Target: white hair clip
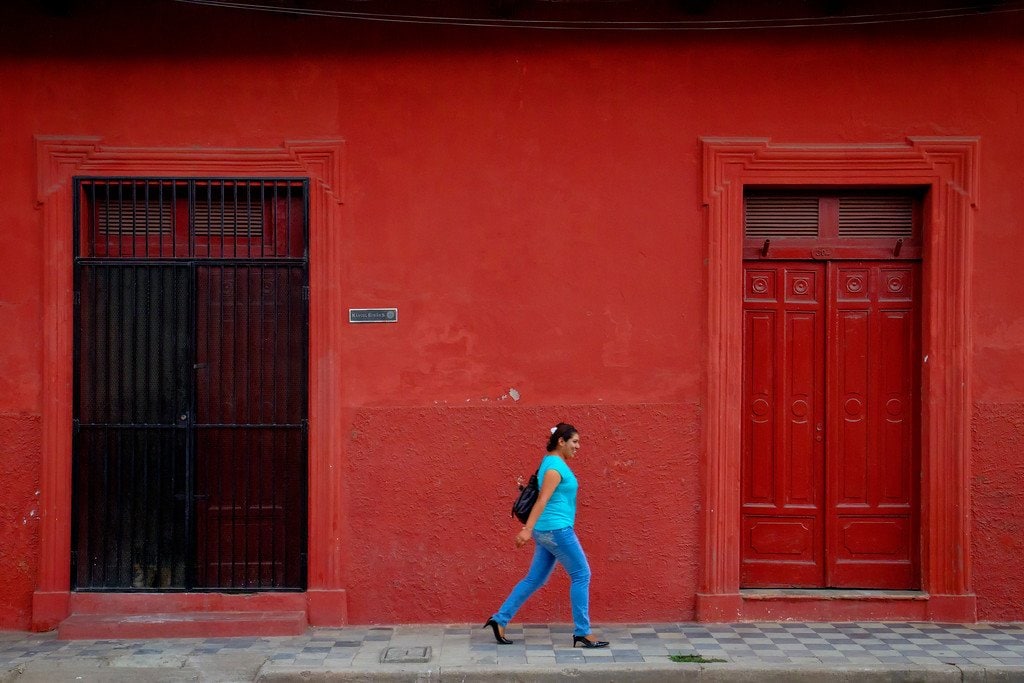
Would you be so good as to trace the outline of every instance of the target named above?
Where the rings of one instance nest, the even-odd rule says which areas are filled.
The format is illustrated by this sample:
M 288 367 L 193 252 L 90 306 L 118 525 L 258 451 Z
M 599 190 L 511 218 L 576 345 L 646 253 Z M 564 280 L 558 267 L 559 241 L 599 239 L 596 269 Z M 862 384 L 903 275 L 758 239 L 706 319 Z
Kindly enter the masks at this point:
M 556 431 L 557 429 L 557 425 L 556 427 L 552 427 L 550 431 L 553 435 Z

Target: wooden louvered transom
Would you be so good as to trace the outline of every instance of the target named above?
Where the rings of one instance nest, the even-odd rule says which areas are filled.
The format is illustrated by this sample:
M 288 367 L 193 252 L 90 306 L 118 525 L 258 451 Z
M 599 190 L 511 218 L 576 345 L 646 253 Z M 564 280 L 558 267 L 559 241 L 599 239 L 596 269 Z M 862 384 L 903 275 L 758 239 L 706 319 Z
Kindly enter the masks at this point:
M 745 204 L 745 233 L 747 237 L 781 238 L 788 237 L 817 237 L 819 218 L 819 199 L 815 196 L 809 196 L 764 194 L 747 196 Z
M 121 197 L 98 202 L 95 207 L 97 229 L 100 234 L 106 236 L 140 236 L 154 234 L 168 234 L 172 231 L 174 208 L 172 202 L 155 199 L 138 199 L 133 197 L 125 198 Z
M 256 203 L 239 203 L 223 204 L 213 202 L 196 204 L 193 222 L 194 232 L 197 236 L 257 238 L 261 236 L 263 231 L 263 205 Z
M 838 234 L 842 237 L 869 238 L 876 237 L 906 238 L 912 236 L 913 220 L 913 197 L 897 195 L 839 197 Z
M 253 178 L 231 179 L 189 178 L 84 178 L 76 180 L 79 194 L 77 252 L 84 257 L 123 258 L 297 258 L 305 249 L 307 181 L 300 178 Z
M 921 257 L 921 231 L 919 225 L 920 196 L 912 192 L 874 191 L 812 192 L 803 191 L 753 190 L 744 195 L 744 257 L 762 259 L 913 259 Z

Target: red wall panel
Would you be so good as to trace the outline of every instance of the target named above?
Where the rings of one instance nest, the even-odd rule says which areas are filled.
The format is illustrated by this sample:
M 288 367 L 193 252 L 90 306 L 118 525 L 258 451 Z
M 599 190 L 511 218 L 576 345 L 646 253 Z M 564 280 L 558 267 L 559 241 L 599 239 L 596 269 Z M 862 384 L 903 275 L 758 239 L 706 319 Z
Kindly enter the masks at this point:
M 974 531 L 971 550 L 975 564 L 975 588 L 978 595 L 979 618 L 995 621 L 1019 621 L 1024 613 L 1024 590 L 1018 577 L 1020 560 L 1024 555 L 1024 459 L 1019 455 L 1024 449 L 1024 405 L 979 403 L 975 407 L 973 431 L 975 436 L 972 492 Z
M 519 527 L 509 514 L 517 477 L 530 475 L 544 453 L 547 430 L 561 419 L 571 419 L 581 433 L 581 448 L 571 465 L 581 484 L 576 528 L 593 570 L 591 616 L 600 621 L 692 619 L 692 603 L 680 593 L 696 583 L 696 561 L 699 544 L 698 505 L 699 501 L 697 411 L 695 405 L 603 406 L 368 408 L 354 413 L 347 481 L 352 504 L 346 531 L 350 536 L 349 567 L 349 617 L 355 623 L 481 621 L 495 611 L 529 566 L 533 547 L 515 550 L 512 540 Z M 526 605 L 517 621 L 569 620 L 568 583 L 564 571 L 557 569 L 548 585 Z
M 1024 400 L 1024 329 L 1009 255 L 1020 242 L 1023 139 L 1018 130 L 1024 58 L 1016 15 L 951 24 L 806 31 L 636 35 L 367 26 L 335 21 L 232 14 L 175 3 L 103 14 L 102 6 L 72 17 L 16 16 L 0 23 L 0 142 L 5 166 L 0 195 L 0 323 L 7 341 L 0 359 L 0 416 L 5 495 L 0 508 L 0 627 L 26 627 L 39 537 L 30 513 L 36 501 L 42 382 L 40 303 L 42 264 L 33 135 L 92 135 L 115 147 L 277 147 L 283 140 L 346 139 L 343 263 L 331 265 L 351 307 L 398 306 L 399 324 L 348 326 L 337 310 L 344 341 L 329 360 L 345 369 L 336 393 L 350 411 L 352 440 L 339 456 L 353 504 L 348 520 L 350 613 L 352 621 L 450 621 L 486 616 L 526 566 L 527 556 L 510 550 L 513 527 L 505 512 L 515 475 L 528 473 L 548 426 L 563 418 L 581 426 L 581 535 L 594 569 L 595 620 L 685 619 L 691 616 L 697 571 L 700 431 L 704 315 L 699 136 L 765 136 L 781 142 L 897 142 L 909 135 L 978 135 L 983 149 L 975 277 L 975 582 L 981 618 L 1024 619 L 1024 578 L 1005 572 L 1019 554 L 1017 519 L 1022 518 L 1020 422 Z M 554 584 L 522 613 L 524 619 L 568 619 L 565 585 Z M 627 512 L 613 517 L 597 501 Z
M 39 520 L 38 492 L 39 486 L 40 421 L 37 416 L 0 414 L 0 477 L 5 493 L 0 498 L 0 629 L 26 628 L 31 614 L 31 596 L 38 566 Z

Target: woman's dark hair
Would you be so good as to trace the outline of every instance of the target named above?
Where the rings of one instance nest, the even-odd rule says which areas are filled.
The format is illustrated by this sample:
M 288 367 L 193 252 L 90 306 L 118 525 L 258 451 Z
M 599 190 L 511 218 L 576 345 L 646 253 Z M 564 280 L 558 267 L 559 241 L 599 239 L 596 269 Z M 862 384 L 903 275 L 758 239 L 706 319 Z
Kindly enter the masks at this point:
M 578 433 L 575 427 L 570 424 L 560 422 L 551 434 L 547 445 L 547 449 L 550 453 L 557 448 L 559 439 L 563 439 L 567 441 L 571 439 L 573 435 Z

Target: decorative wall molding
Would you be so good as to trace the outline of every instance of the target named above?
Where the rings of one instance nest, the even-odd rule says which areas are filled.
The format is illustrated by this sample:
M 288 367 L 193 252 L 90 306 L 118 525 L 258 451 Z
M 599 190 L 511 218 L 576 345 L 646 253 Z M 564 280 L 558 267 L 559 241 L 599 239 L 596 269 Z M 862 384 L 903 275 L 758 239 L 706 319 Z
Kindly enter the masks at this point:
M 38 587 L 34 595 L 32 626 L 35 630 L 50 630 L 66 617 L 69 610 L 71 530 L 71 433 L 73 318 L 72 295 L 73 253 L 72 209 L 74 205 L 72 178 L 76 175 L 109 176 L 228 176 L 232 177 L 291 176 L 310 177 L 310 226 L 309 509 L 308 600 L 315 602 L 324 595 L 323 605 L 310 605 L 319 626 L 345 623 L 342 548 L 334 535 L 323 530 L 338 527 L 346 509 L 343 486 L 329 473 L 343 471 L 336 461 L 344 455 L 341 426 L 340 370 L 331 360 L 339 344 L 339 326 L 331 324 L 329 312 L 343 309 L 339 288 L 334 284 L 340 272 L 341 218 L 339 209 L 343 196 L 344 142 L 340 140 L 290 141 L 277 148 L 247 149 L 116 148 L 104 146 L 100 137 L 36 136 L 37 200 L 42 215 L 44 275 L 43 280 L 43 376 L 40 562 Z
M 707 287 L 707 366 L 704 479 L 702 578 L 696 605 L 699 620 L 743 620 L 745 602 L 740 592 L 740 488 L 741 428 L 735 413 L 742 404 L 742 298 L 743 188 L 750 186 L 850 186 L 919 187 L 927 189 L 924 270 L 925 303 L 922 318 L 922 422 L 921 544 L 922 552 L 922 588 L 934 605 L 928 612 L 936 618 L 976 620 L 976 601 L 971 591 L 970 452 L 971 393 L 970 372 L 971 345 L 970 314 L 973 255 L 971 235 L 979 188 L 978 139 L 963 137 L 915 137 L 898 144 L 823 145 L 775 144 L 766 139 L 706 138 L 702 139 L 708 268 Z
M 205 174 L 231 174 L 239 177 L 301 172 L 320 185 L 336 203 L 343 203 L 344 161 L 344 142 L 340 140 L 302 141 L 287 141 L 279 148 L 207 148 L 199 149 L 177 148 L 122 148 L 101 146 L 101 137 L 35 136 L 38 177 L 37 200 L 41 205 L 50 194 L 60 190 L 75 174 L 106 175 L 182 175 L 186 171 L 193 176 Z

